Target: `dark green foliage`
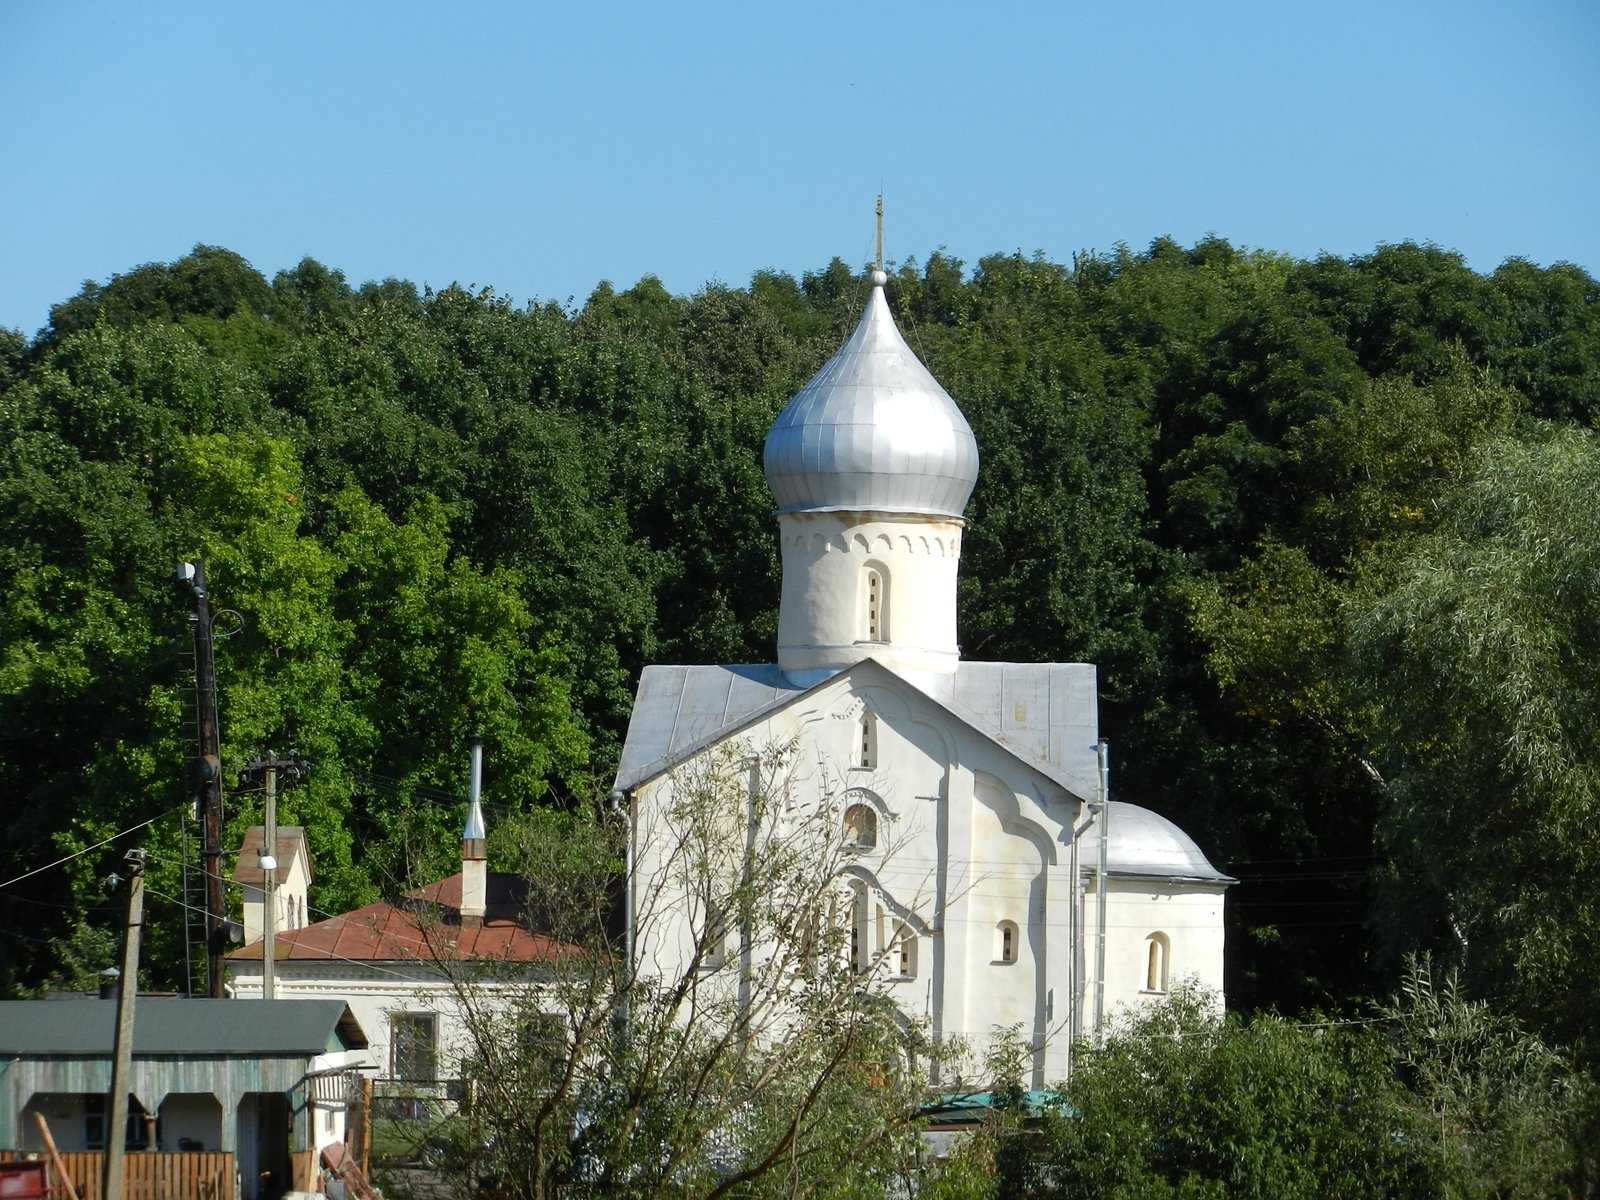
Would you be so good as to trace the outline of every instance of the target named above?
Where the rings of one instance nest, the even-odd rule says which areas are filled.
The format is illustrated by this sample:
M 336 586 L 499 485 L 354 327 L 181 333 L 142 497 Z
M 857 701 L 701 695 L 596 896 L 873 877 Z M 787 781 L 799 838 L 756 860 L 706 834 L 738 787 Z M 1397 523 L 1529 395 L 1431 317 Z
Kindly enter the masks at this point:
M 1515 983 L 1523 1011 L 1565 1038 L 1594 1038 L 1593 915 L 1571 896 L 1594 867 L 1583 837 L 1594 771 L 1593 616 L 1574 592 L 1587 560 L 1567 555 L 1570 579 L 1550 575 L 1538 504 L 1463 524 L 1491 443 L 1508 497 L 1565 441 L 1530 421 L 1590 429 L 1600 420 L 1600 285 L 1579 268 L 1511 261 L 1485 277 L 1440 248 L 1401 243 L 1350 259 L 1294 260 L 1210 239 L 1052 261 L 993 255 L 970 270 L 942 253 L 892 271 L 889 298 L 908 339 L 969 414 L 984 457 L 962 563 L 961 628 L 968 657 L 1097 662 L 1118 795 L 1176 817 L 1242 885 L 1230 897 L 1230 1000 L 1297 1010 L 1385 987 L 1406 948 L 1458 954 L 1474 987 Z M 310 826 L 320 881 L 312 904 L 333 909 L 441 870 L 451 856 L 467 727 L 490 732 L 496 805 L 577 804 L 608 779 L 643 663 L 771 658 L 779 562 L 759 452 L 771 417 L 849 332 L 864 296 L 862 274 L 839 260 L 798 279 L 777 272 L 675 298 L 650 276 L 623 290 L 602 283 L 579 311 L 391 280 L 356 287 L 312 259 L 267 281 L 231 252 L 201 246 L 177 263 L 142 266 L 59 304 L 36 340 L 0 332 L 0 879 L 184 802 L 186 623 L 169 572 L 181 555 L 208 554 L 219 604 L 241 613 L 242 630 L 219 650 L 228 771 L 270 748 L 318 761 L 285 810 Z M 49 943 L 107 923 L 93 879 L 116 858 L 115 846 L 0 893 L 0 988 L 37 986 L 61 957 Z M 1470 686 L 1511 644 L 1455 650 L 1434 564 L 1504 580 L 1539 694 L 1561 709 L 1559 729 Z M 1566 757 L 1560 773 L 1531 775 L 1495 735 L 1528 727 Z M 175 911 L 156 899 L 151 961 L 161 982 L 181 971 Z M 1583 545 L 1586 498 L 1573 491 L 1554 545 Z M 170 861 L 182 847 L 176 815 L 151 834 Z M 231 807 L 235 834 L 256 803 L 246 792 Z M 175 896 L 178 882 L 158 863 L 151 887 Z M 1419 890 L 1397 910 L 1388 879 Z M 1451 915 L 1471 919 L 1464 956 Z
M 1436 983 L 1430 965 L 1412 963 L 1403 990 L 1375 1018 L 1290 1020 L 1273 1015 L 1219 1017 L 1214 998 L 1188 988 L 1128 1019 L 1098 1051 L 1084 1046 L 1073 1077 L 1037 1135 L 1004 1142 L 999 1166 L 1018 1182 L 998 1194 L 1101 1200 L 1214 1197 L 1229 1200 L 1498 1198 L 1508 1200 L 1587 1195 L 1595 1164 L 1585 1120 L 1592 1120 L 1592 1092 L 1564 1059 L 1492 1007 L 1463 999 L 1452 976 Z
M 1276 1016 L 1219 1019 L 1203 994 L 1180 990 L 1168 1003 L 1147 1010 L 1110 1038 L 1104 1050 L 1085 1054 L 1064 1093 L 1065 1106 L 1048 1121 L 1025 1194 L 1092 1200 L 1155 1200 L 1161 1198 L 1236 1200 L 1316 1200 L 1333 1195 L 1352 1200 L 1428 1200 L 1450 1194 L 1442 1151 L 1397 1078 L 1381 1035 L 1359 1028 L 1303 1028 Z

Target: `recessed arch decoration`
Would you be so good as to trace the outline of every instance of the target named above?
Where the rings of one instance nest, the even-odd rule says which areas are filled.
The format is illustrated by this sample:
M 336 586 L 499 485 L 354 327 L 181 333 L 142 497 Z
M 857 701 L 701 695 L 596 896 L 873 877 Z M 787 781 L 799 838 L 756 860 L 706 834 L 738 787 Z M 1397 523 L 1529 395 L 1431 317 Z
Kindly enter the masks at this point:
M 890 578 L 887 566 L 880 561 L 872 560 L 863 565 L 861 580 L 861 640 L 869 642 L 886 642 L 890 640 L 889 623 L 889 598 Z
M 859 768 L 876 769 L 878 760 L 878 740 L 877 719 L 872 710 L 864 707 L 857 720 L 855 743 L 853 750 L 853 765 Z
M 872 806 L 858 801 L 848 806 L 843 815 L 843 827 L 845 843 L 848 848 L 855 850 L 872 850 L 878 847 L 878 814 Z
M 1146 964 L 1146 985 L 1144 990 L 1154 993 L 1165 993 L 1168 989 L 1170 949 L 1170 940 L 1167 934 L 1158 931 L 1152 933 L 1147 937 Z

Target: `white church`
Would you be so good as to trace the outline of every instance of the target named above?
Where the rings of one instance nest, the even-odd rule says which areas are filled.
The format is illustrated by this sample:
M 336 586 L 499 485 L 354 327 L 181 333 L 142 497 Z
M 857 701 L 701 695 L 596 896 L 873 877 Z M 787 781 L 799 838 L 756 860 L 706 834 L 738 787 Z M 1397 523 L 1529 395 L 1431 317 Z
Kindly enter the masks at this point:
M 1176 825 L 1146 808 L 1103 799 L 1095 666 L 962 661 L 957 626 L 957 583 L 965 510 L 979 471 L 978 446 L 960 409 L 905 343 L 891 315 L 880 269 L 854 334 L 778 416 L 766 439 L 763 468 L 776 499 L 783 572 L 776 664 L 647 667 L 643 672 L 613 794 L 627 806 L 640 859 L 655 854 L 646 837 L 686 770 L 726 746 L 791 745 L 800 782 L 835 794 L 840 831 L 854 850 L 840 885 L 851 890 L 849 953 L 884 973 L 900 1009 L 940 1041 L 959 1038 L 980 1049 L 997 1027 L 1019 1026 L 1032 1054 L 1031 1087 L 1044 1087 L 1068 1075 L 1073 1035 L 1088 1037 L 1119 1008 L 1159 998 L 1182 977 L 1222 992 L 1225 891 L 1231 883 Z M 687 968 L 688 910 L 677 933 L 657 922 L 632 952 L 666 975 Z M 630 923 L 656 899 L 629 892 Z

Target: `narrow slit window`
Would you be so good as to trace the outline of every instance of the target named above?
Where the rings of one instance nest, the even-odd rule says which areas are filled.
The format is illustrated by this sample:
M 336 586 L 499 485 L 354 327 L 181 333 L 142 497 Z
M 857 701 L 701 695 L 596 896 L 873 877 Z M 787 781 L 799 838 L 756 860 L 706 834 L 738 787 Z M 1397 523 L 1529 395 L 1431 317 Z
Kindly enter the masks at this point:
M 727 951 L 727 921 L 721 907 L 714 902 L 708 902 L 706 909 L 706 925 L 703 950 L 700 960 L 701 971 L 713 971 L 720 969 L 725 963 Z
M 878 567 L 868 566 L 864 574 L 864 641 L 879 642 L 888 641 L 887 620 L 887 595 L 888 583 L 884 572 Z
M 914 978 L 916 974 L 916 963 L 917 937 L 906 922 L 898 922 L 896 928 L 896 944 L 898 964 L 898 975 L 902 978 Z
M 858 884 L 853 888 L 852 905 L 851 938 L 851 968 L 857 973 L 864 973 L 868 970 L 870 951 L 868 941 L 869 934 L 868 923 L 868 902 L 865 886 Z
M 857 732 L 856 765 L 862 768 L 874 769 L 877 765 L 877 753 L 876 720 L 871 711 L 864 709 L 859 720 Z
M 1014 922 L 1008 920 L 999 922 L 996 929 L 996 946 L 995 961 L 1004 964 L 1011 964 L 1017 962 L 1018 942 L 1018 928 Z

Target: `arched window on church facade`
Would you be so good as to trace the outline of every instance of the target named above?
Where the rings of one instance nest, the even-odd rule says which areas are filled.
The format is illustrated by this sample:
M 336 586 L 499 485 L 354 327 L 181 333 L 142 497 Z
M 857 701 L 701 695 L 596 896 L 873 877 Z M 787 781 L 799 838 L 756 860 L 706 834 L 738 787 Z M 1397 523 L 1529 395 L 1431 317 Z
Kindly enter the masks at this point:
M 725 965 L 727 954 L 728 922 L 722 908 L 713 901 L 708 901 L 705 910 L 705 929 L 700 962 L 701 969 L 705 971 L 719 970 Z
M 894 951 L 898 977 L 906 979 L 916 978 L 917 973 L 917 958 L 918 940 L 915 931 L 905 921 L 896 921 L 894 936 L 895 940 Z
M 995 938 L 995 961 L 1004 964 L 1011 964 L 1017 962 L 1019 931 L 1015 921 L 1003 920 L 997 924 Z
M 857 723 L 856 734 L 856 744 L 854 748 L 854 765 L 860 768 L 875 769 L 877 765 L 877 724 L 875 716 L 870 709 L 864 708 Z
M 863 975 L 870 967 L 871 957 L 869 918 L 869 906 L 866 886 L 859 882 L 852 885 L 850 911 L 850 970 Z
M 871 642 L 884 642 L 889 640 L 888 627 L 888 575 L 885 568 L 877 564 L 869 564 L 864 568 L 862 581 L 863 613 L 862 639 Z
M 875 849 L 878 843 L 877 814 L 871 806 L 865 803 L 854 803 L 845 810 L 843 821 L 845 843 L 848 848 L 858 850 L 868 850 Z
M 1168 989 L 1169 962 L 1170 942 L 1166 933 L 1154 932 L 1147 937 L 1146 991 L 1154 993 L 1165 993 Z

